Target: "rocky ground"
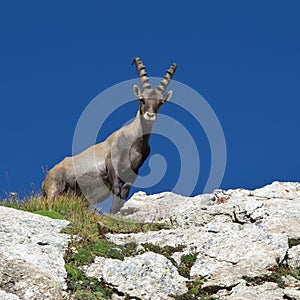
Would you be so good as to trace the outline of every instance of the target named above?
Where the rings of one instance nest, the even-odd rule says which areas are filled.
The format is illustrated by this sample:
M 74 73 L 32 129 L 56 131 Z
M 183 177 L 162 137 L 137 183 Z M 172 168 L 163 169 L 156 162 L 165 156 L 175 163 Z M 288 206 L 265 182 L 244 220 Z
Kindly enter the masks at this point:
M 0 300 L 39 300 L 43 299 L 54 300 L 58 300 L 63 299 L 67 287 L 65 281 L 67 274 L 64 265 L 64 250 L 67 244 L 68 236 L 60 233 L 61 229 L 67 226 L 68 221 L 62 220 L 55 220 L 35 214 L 30 213 L 0 206 Z
M 177 295 L 177 299 L 194 299 L 190 287 L 193 282 L 202 282 L 201 289 L 211 297 L 222 300 L 283 299 L 300 300 L 300 183 L 275 183 L 253 191 L 241 189 L 224 191 L 219 189 L 213 193 L 189 198 L 167 192 L 148 196 L 141 192 L 134 195 L 121 210 L 120 215 L 131 220 L 134 219 L 140 222 L 155 222 L 168 223 L 171 228 L 155 231 L 120 234 L 107 233 L 106 238 L 118 245 L 137 244 L 138 253 L 123 260 L 101 257 L 97 257 L 93 263 L 84 267 L 85 273 L 109 284 L 117 292 L 112 298 L 125 300 L 125 293 L 134 299 L 175 299 L 170 295 Z M 0 299 L 63 299 L 66 274 L 64 268 L 63 255 L 68 236 L 59 233 L 60 229 L 67 225 L 67 221 L 59 221 L 6 208 L 0 207 Z M 162 248 L 169 246 L 176 250 L 169 256 L 144 249 L 149 244 Z M 183 259 L 190 258 L 189 267 L 183 273 L 180 269 Z

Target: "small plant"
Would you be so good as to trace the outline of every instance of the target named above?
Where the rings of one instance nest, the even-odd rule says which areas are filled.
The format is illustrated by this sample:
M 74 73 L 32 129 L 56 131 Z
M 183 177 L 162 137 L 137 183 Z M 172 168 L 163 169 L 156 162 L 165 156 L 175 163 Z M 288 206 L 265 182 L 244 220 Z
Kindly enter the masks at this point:
M 160 247 L 160 246 L 148 243 L 143 244 L 142 245 L 145 249 L 145 251 L 151 251 L 158 254 L 165 256 L 168 259 L 177 267 L 177 263 L 176 262 L 171 256 L 176 252 L 180 252 L 187 246 L 181 245 L 179 245 L 175 247 L 169 246 Z
M 277 265 L 279 266 L 275 266 L 270 269 L 271 273 L 268 275 L 258 276 L 252 277 L 246 276 L 242 278 L 251 285 L 260 285 L 266 282 L 273 282 L 277 283 L 279 287 L 284 288 L 286 287 L 282 278 L 284 276 L 290 275 L 297 279 L 298 280 L 300 280 L 300 268 L 291 268 L 281 265 Z
M 203 289 L 202 288 L 202 281 L 199 277 L 198 279 L 195 279 L 187 283 L 187 286 L 188 290 L 185 294 L 179 295 L 172 295 L 170 296 L 177 300 L 193 300 L 197 299 L 202 300 L 213 300 L 217 298 L 212 297 L 208 292 Z
M 269 270 L 273 271 L 272 272 L 272 274 L 276 274 L 280 276 L 285 276 L 290 275 L 297 279 L 298 280 L 300 280 L 300 268 L 292 268 L 281 265 L 277 265 L 279 266 L 275 266 Z M 274 276 L 276 275 L 272 275 Z
M 181 261 L 180 265 L 178 269 L 179 274 L 185 277 L 190 278 L 190 270 L 191 268 L 194 264 L 197 258 L 198 254 L 199 253 L 189 253 L 191 254 L 182 255 L 181 257 Z
M 300 239 L 288 239 L 288 244 L 289 248 L 293 247 L 294 246 L 300 245 Z
M 243 279 L 248 283 L 251 285 L 260 285 L 268 281 L 269 281 L 266 276 L 243 276 Z
M 72 296 L 79 300 L 110 299 L 113 293 L 113 289 L 109 287 L 103 282 L 98 280 L 97 278 L 87 277 L 82 270 L 81 270 L 71 262 L 72 263 L 66 263 L 65 266 L 67 273 L 68 277 L 67 278 L 67 282 L 69 290 L 72 294 Z

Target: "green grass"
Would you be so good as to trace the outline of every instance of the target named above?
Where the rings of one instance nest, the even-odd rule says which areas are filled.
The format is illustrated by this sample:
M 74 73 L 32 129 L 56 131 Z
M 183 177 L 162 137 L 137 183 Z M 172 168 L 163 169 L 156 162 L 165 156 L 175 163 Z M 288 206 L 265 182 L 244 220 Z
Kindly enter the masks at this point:
M 53 219 L 62 219 L 60 220 L 64 219 L 64 216 L 63 216 L 59 213 L 55 211 L 49 211 L 39 210 L 41 211 L 36 211 L 33 213 L 38 214 L 44 216 L 46 216 Z

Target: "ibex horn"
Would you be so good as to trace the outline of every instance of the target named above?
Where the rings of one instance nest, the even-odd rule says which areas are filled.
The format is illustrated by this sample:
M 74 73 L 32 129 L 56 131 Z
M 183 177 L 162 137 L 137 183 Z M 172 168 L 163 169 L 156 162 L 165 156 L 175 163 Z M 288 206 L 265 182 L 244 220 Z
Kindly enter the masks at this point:
M 163 92 L 165 91 L 176 70 L 177 67 L 175 63 L 174 62 L 168 70 L 167 70 L 166 74 L 162 80 L 161 81 L 157 88 L 158 89 Z
M 145 67 L 142 62 L 140 58 L 139 57 L 135 57 L 132 63 L 132 65 L 135 64 L 137 69 L 139 78 L 140 78 L 141 86 L 142 90 L 146 89 L 151 88 L 151 86 L 149 82 L 149 80 L 147 76 L 147 72 L 145 71 Z

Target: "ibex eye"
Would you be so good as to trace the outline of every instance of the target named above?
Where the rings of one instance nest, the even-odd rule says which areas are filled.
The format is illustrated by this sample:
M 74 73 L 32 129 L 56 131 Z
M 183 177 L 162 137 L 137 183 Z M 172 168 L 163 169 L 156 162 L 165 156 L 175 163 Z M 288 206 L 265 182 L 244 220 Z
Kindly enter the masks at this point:
M 145 99 L 141 98 L 140 97 L 139 101 L 141 104 L 145 104 Z

